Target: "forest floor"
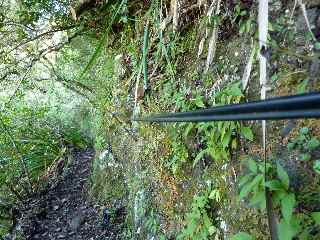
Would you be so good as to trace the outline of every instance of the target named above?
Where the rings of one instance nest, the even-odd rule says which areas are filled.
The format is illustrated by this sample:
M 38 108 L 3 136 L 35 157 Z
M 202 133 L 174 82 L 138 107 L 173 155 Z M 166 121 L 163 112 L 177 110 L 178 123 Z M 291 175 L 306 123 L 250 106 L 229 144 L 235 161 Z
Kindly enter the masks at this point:
M 28 200 L 23 207 L 19 223 L 27 240 L 49 239 L 52 240 L 61 239 L 76 240 L 119 239 L 124 215 L 120 213 L 116 215 L 112 225 L 110 224 L 109 217 L 105 214 L 101 214 L 103 207 L 91 202 L 88 196 L 89 188 L 89 180 L 91 168 L 91 163 L 94 157 L 93 150 L 79 151 L 74 153 L 74 159 L 54 187 L 50 187 L 41 193 Z

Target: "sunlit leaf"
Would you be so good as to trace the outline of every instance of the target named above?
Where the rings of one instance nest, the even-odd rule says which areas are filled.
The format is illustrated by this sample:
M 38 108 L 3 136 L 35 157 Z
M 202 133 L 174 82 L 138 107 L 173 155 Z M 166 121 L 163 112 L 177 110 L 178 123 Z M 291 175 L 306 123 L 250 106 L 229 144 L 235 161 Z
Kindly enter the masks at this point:
M 265 186 L 269 188 L 269 189 L 274 191 L 281 190 L 283 189 L 283 185 L 280 181 L 276 180 L 271 180 L 266 182 L 265 181 Z
M 230 240 L 253 240 L 253 237 L 247 233 L 243 232 L 241 232 L 237 234 L 233 236 L 232 236 Z
M 249 159 L 247 160 L 248 166 L 249 168 L 252 173 L 256 174 L 258 169 L 258 167 L 256 161 L 253 160 L 253 159 Z
M 258 175 L 250 182 L 249 182 L 243 186 L 240 192 L 240 198 L 244 198 L 245 197 L 251 192 L 253 188 L 257 185 L 263 180 L 264 176 L 259 174 L 260 175 Z
M 288 189 L 289 187 L 289 177 L 288 175 L 282 166 L 278 163 L 277 164 L 277 173 L 278 177 L 281 181 L 285 188 Z
M 253 136 L 252 130 L 248 127 L 241 127 L 241 135 L 245 138 L 251 141 L 253 141 L 254 137 Z
M 292 192 L 291 194 L 289 194 L 284 198 L 281 201 L 281 210 L 284 220 L 288 223 L 290 223 L 291 219 L 295 204 L 295 196 Z
M 291 225 L 282 219 L 278 225 L 278 234 L 279 240 L 292 240 L 294 236 L 294 230 L 293 230 Z
M 313 219 L 317 225 L 320 225 L 320 212 L 313 212 L 311 215 Z

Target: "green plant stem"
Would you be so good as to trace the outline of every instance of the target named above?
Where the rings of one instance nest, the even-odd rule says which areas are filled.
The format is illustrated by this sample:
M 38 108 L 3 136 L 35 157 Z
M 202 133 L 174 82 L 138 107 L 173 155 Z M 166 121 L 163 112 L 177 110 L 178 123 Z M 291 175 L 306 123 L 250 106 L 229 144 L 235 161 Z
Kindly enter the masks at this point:
M 32 191 L 32 187 L 30 175 L 27 165 L 25 161 L 22 153 L 16 144 L 13 137 L 10 132 L 8 128 L 6 126 L 3 120 L 0 115 L 0 120 L 2 127 L 3 130 L 6 134 L 10 140 L 20 160 L 22 170 L 24 174 L 27 178 L 28 180 L 28 184 L 31 191 Z M 31 192 L 26 188 L 23 189 L 29 194 Z
M 148 50 L 149 32 L 149 27 L 147 24 L 145 27 L 144 34 L 143 51 L 143 58 L 142 60 L 143 64 L 144 82 L 144 88 L 146 91 L 149 87 L 148 76 L 148 61 L 147 63 Z
M 14 187 L 13 185 L 6 181 L 4 181 L 5 184 L 11 192 L 15 195 L 17 199 L 21 202 L 23 201 L 23 198 L 20 194 Z
M 115 20 L 122 7 L 126 1 L 127 0 L 122 0 L 118 7 L 116 11 L 113 15 L 111 20 L 102 38 L 94 53 L 90 59 L 88 63 L 80 75 L 78 79 L 78 83 L 92 67 L 99 56 L 102 50 L 102 49 L 106 44 L 108 39 L 108 35 Z

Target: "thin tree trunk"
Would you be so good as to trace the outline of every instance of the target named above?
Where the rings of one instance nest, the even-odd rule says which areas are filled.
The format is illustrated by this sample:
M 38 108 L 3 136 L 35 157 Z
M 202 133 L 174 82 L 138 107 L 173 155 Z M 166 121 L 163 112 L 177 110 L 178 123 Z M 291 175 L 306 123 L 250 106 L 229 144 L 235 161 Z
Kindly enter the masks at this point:
M 267 40 L 268 26 L 268 0 L 259 0 L 259 14 L 258 18 L 259 26 L 259 42 L 260 50 L 263 48 L 267 48 L 266 44 Z M 268 222 L 271 238 L 273 240 L 278 240 L 277 229 L 277 222 L 275 214 L 273 208 L 272 197 L 271 193 L 267 187 L 265 188 L 266 204 L 268 218 Z M 267 61 L 266 57 L 261 54 L 261 51 L 259 55 L 260 61 L 260 76 L 261 98 L 263 101 L 266 97 L 267 83 Z M 266 120 L 262 121 L 263 144 L 263 148 L 265 167 L 265 181 L 267 181 L 266 163 L 267 159 L 266 152 L 266 144 L 267 146 L 266 136 L 267 132 L 266 127 Z

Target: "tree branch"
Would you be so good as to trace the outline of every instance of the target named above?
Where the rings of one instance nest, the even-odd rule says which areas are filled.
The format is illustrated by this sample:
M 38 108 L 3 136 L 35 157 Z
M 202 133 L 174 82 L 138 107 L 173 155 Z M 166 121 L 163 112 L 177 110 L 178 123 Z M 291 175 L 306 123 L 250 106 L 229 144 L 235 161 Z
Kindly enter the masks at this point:
M 40 34 L 32 38 L 20 43 L 7 52 L 6 55 L 17 49 L 26 44 L 30 42 L 34 41 L 43 37 L 50 34 L 62 31 L 69 30 L 78 26 L 79 25 L 70 25 L 72 26 L 61 27 L 63 28 L 53 29 L 48 31 Z

